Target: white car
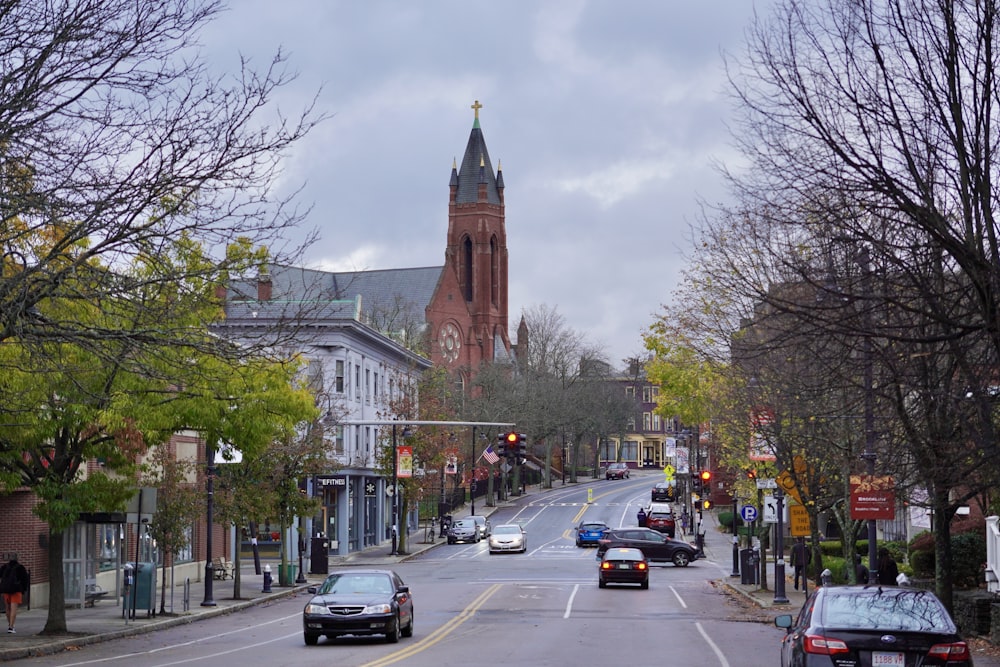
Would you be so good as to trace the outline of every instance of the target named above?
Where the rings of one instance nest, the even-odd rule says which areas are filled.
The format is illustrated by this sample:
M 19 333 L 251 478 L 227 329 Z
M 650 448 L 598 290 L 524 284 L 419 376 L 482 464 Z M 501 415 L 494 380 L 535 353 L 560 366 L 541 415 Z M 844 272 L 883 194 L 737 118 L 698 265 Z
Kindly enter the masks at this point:
M 493 528 L 492 533 L 488 539 L 489 551 L 490 554 L 502 552 L 526 552 L 526 533 L 520 525 L 516 524 L 502 524 Z
M 491 523 L 485 516 L 479 515 L 469 515 L 468 519 L 474 520 L 479 530 L 480 538 L 486 538 L 490 536 L 491 532 Z

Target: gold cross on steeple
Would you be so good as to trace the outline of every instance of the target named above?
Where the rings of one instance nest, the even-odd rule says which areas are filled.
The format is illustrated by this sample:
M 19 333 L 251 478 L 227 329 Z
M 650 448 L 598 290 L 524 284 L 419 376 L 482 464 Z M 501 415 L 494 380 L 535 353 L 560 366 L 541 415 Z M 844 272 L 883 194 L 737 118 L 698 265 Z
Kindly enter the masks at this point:
M 479 118 L 479 110 L 483 107 L 482 103 L 481 105 L 478 100 L 475 100 L 474 104 L 470 106 L 474 110 L 475 118 L 477 121 Z

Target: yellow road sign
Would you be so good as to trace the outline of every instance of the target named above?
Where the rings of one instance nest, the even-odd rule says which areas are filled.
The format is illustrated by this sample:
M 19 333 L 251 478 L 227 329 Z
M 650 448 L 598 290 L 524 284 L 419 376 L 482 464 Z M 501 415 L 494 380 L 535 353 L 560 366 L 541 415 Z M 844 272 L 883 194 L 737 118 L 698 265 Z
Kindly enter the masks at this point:
M 810 532 L 809 519 L 807 509 L 802 505 L 789 505 L 789 531 L 792 536 L 809 536 Z
M 793 498 L 801 504 L 802 502 L 801 496 L 792 476 L 787 470 L 780 472 L 776 479 L 777 484 L 785 493 Z
M 663 471 L 668 478 L 672 478 L 676 472 L 675 466 L 667 464 L 663 469 Z

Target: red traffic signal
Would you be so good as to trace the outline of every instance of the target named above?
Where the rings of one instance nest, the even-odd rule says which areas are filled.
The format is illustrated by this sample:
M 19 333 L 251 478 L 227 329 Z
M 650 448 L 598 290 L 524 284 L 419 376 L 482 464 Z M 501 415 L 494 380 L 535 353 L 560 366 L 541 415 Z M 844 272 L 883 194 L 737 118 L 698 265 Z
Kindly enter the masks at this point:
M 505 439 L 507 444 L 515 447 L 520 441 L 520 435 L 514 432 L 509 432 L 511 433 L 506 434 Z
M 703 470 L 700 474 L 700 479 L 704 485 L 711 481 L 712 473 L 708 470 Z

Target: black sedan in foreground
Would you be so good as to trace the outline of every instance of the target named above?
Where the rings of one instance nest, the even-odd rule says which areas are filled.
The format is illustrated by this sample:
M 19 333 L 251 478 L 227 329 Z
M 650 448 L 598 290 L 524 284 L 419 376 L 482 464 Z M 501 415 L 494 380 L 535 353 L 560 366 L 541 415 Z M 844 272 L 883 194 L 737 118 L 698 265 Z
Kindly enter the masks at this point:
M 945 607 L 931 591 L 893 586 L 868 585 L 864 586 L 829 586 L 816 589 L 797 616 L 783 615 L 775 617 L 775 625 L 787 629 L 782 641 L 780 663 L 784 667 L 812 667 L 838 665 L 872 665 L 894 667 L 925 666 L 971 667 L 973 663 L 968 645 L 962 638 Z
M 398 642 L 401 635 L 408 637 L 413 635 L 413 603 L 409 588 L 393 570 L 353 569 L 331 573 L 320 587 L 311 587 L 307 590 L 315 596 L 306 604 L 303 613 L 304 642 L 308 645 L 316 645 L 321 634 L 331 639 L 344 635 L 384 635 L 387 641 L 393 643 Z
M 645 528 L 624 528 L 607 531 L 600 539 L 598 545 L 598 556 L 603 558 L 604 554 L 609 548 L 620 547 L 636 548 L 642 551 L 649 562 L 670 562 L 679 567 L 684 567 L 697 558 L 698 554 L 697 548 L 692 544 L 679 540 L 671 538 L 657 531 Z
M 600 588 L 605 588 L 608 583 L 638 583 L 642 589 L 649 589 L 649 569 L 647 560 L 642 551 L 632 548 L 610 548 L 605 552 L 599 567 L 599 576 L 598 583 Z

